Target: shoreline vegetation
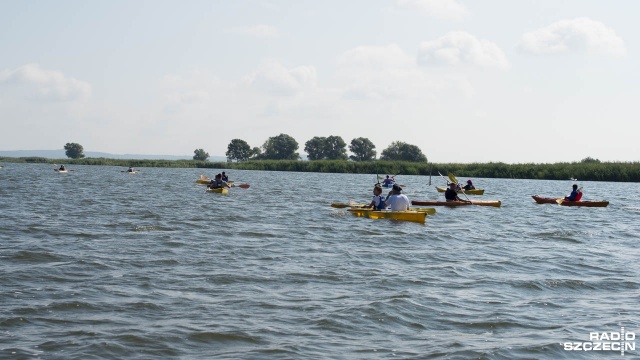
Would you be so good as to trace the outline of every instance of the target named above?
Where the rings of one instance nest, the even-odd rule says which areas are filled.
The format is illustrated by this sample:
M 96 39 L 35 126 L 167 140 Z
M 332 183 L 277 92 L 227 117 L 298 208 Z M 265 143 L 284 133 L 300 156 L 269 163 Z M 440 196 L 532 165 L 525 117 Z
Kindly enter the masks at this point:
M 216 162 L 196 160 L 156 160 L 92 158 L 70 159 L 52 159 L 41 157 L 0 157 L 0 162 L 11 163 L 41 163 L 75 165 L 94 165 L 145 168 L 143 167 L 177 168 L 227 169 L 242 170 L 279 171 L 334 173 L 343 173 L 392 175 L 396 174 L 409 175 L 421 175 L 439 177 L 438 171 L 443 174 L 452 173 L 462 177 L 532 179 L 539 180 L 563 180 L 576 179 L 584 181 L 640 182 L 640 162 L 593 162 L 535 163 L 509 164 L 498 162 L 461 164 L 455 163 L 439 163 L 396 161 L 305 160 L 250 160 L 239 162 Z

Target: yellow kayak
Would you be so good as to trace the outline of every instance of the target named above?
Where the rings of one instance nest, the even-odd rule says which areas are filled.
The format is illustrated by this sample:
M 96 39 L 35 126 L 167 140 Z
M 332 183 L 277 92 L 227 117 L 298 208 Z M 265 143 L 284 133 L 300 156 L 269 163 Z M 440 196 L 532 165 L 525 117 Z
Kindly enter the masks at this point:
M 228 194 L 228 189 L 224 188 L 218 188 L 214 189 L 208 189 L 205 191 L 212 193 L 224 194 Z
M 363 209 L 367 209 L 371 210 L 371 208 L 367 208 L 367 206 L 369 205 L 351 202 L 349 204 L 339 203 L 333 203 L 332 202 L 331 207 L 338 208 L 344 208 Z M 436 209 L 434 208 L 427 208 L 418 207 L 414 208 L 411 208 L 411 211 L 425 212 L 428 215 L 432 215 L 436 214 Z
M 386 210 L 379 210 L 365 209 L 351 208 L 347 210 L 352 213 L 358 217 L 366 217 L 372 219 L 389 219 L 422 223 L 424 223 L 426 220 L 427 213 L 425 212 L 410 210 L 406 211 L 399 211 L 395 212 Z
M 484 193 L 484 189 L 473 189 L 471 190 L 464 190 L 464 193 L 472 195 L 483 195 Z M 447 188 L 445 187 L 436 186 L 437 191 L 440 192 L 445 192 Z M 458 190 L 458 193 L 462 193 L 463 192 L 462 190 Z

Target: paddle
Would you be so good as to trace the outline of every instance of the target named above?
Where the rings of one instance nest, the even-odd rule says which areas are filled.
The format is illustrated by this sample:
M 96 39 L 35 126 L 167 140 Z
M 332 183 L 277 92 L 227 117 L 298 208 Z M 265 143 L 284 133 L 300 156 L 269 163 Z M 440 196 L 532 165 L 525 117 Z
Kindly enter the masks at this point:
M 459 185 L 457 178 L 451 173 L 448 174 L 449 179 L 457 185 Z M 463 194 L 467 200 L 467 201 L 471 202 L 470 200 L 466 194 L 464 188 L 460 187 L 460 189 Z

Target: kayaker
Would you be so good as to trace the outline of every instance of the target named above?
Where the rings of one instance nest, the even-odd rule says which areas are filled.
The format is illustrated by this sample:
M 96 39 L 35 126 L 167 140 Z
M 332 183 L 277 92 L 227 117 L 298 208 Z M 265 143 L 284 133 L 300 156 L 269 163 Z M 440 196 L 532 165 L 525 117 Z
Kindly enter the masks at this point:
M 578 189 L 578 186 L 579 185 L 575 184 L 572 186 L 573 190 L 569 196 L 564 198 L 564 200 L 569 201 L 580 201 L 582 196 L 582 192 Z
M 61 164 L 60 169 L 59 167 L 59 171 L 63 171 L 67 169 L 66 168 L 65 166 Z
M 468 181 L 467 179 L 467 184 L 462 188 L 465 190 L 474 190 L 475 188 L 475 187 L 472 182 L 473 181 L 469 179 Z
M 211 180 L 209 184 L 208 183 L 208 188 L 212 189 L 223 188 L 225 187 L 230 188 L 229 184 L 226 182 L 222 180 L 222 175 L 218 173 L 215 177 L 215 179 Z
M 470 202 L 459 198 L 457 191 L 457 184 L 453 183 L 449 183 L 449 187 L 445 192 L 445 198 L 447 202 L 453 201 L 457 201 Z
M 226 182 L 230 181 L 229 180 L 228 176 L 226 175 L 224 171 L 223 171 L 221 175 L 221 179 Z
M 394 180 L 392 177 L 391 179 L 389 175 L 386 175 L 386 177 L 383 181 L 382 183 L 384 187 L 391 187 L 395 181 Z
M 134 172 L 134 168 L 130 166 L 127 171 L 128 172 Z
M 373 197 L 371 203 L 367 207 L 371 207 L 375 210 L 384 210 L 386 207 L 385 201 L 386 199 L 382 194 L 382 188 L 380 184 L 376 184 L 374 187 L 373 192 Z
M 410 209 L 410 202 L 407 196 L 402 193 L 402 189 L 398 184 L 394 184 L 385 201 L 386 205 L 390 207 L 391 211 L 404 211 Z

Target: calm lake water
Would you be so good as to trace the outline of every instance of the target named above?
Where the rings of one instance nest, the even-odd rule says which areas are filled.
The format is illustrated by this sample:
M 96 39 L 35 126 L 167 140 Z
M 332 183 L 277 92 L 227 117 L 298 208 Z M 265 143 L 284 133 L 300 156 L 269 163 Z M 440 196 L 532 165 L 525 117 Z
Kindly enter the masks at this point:
M 101 166 L 69 166 L 76 171 L 65 174 L 54 173 L 52 165 L 4 163 L 0 173 L 0 350 L 1 359 L 212 359 L 317 359 L 436 358 L 459 359 L 500 359 L 621 358 L 620 351 L 566 351 L 563 342 L 588 342 L 590 332 L 640 332 L 640 247 L 640 184 L 584 182 L 584 200 L 610 200 L 608 208 L 577 208 L 535 204 L 529 195 L 560 196 L 570 193 L 572 182 L 499 179 L 473 179 L 476 186 L 487 191 L 476 199 L 503 201 L 502 208 L 483 207 L 441 208 L 423 224 L 360 218 L 329 206 L 333 202 L 369 202 L 375 175 L 227 171 L 233 181 L 251 184 L 249 189 L 233 188 L 228 195 L 210 194 L 194 183 L 201 173 L 210 176 L 222 170 L 144 168 L 135 176 L 121 172 L 124 168 Z M 428 183 L 428 176 L 397 176 L 411 200 L 444 198 Z M 639 358 L 640 349 L 626 352 L 624 358 Z M 443 185 L 442 178 L 432 177 L 433 185 Z

